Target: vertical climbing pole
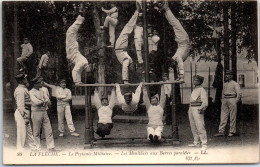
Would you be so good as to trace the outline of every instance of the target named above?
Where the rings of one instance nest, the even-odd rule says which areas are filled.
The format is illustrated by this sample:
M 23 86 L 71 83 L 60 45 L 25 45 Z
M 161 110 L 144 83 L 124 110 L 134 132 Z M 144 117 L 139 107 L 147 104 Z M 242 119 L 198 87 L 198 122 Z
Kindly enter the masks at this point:
M 89 92 L 88 89 L 90 88 L 86 87 L 85 88 L 85 137 L 84 148 L 87 149 L 85 148 L 90 148 L 91 146 L 91 140 L 90 125 L 90 116 L 89 112 L 90 113 L 88 105 L 89 101 L 88 97 L 89 95 L 88 96 Z
M 179 144 L 179 140 L 178 129 L 176 115 L 176 107 L 177 109 L 176 102 L 176 85 L 174 84 L 172 84 L 172 102 L 171 111 L 172 127 L 172 144 Z
M 145 57 L 144 55 L 145 61 L 145 82 L 149 82 L 149 61 L 148 52 L 149 50 L 148 45 L 148 41 L 147 26 L 146 8 L 146 0 L 142 0 L 143 17 L 143 31 L 144 45 L 144 49 Z

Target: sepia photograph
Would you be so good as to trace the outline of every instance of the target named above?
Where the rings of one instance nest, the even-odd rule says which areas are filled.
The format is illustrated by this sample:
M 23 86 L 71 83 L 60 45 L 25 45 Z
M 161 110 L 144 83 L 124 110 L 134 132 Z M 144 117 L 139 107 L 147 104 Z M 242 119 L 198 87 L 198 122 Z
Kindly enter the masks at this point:
M 49 165 L 132 164 L 254 164 L 259 163 L 259 110 L 258 23 L 258 0 L 110 0 L 78 1 L 74 0 L 20 1 L 2 1 L 2 147 L 2 159 L 4 165 Z

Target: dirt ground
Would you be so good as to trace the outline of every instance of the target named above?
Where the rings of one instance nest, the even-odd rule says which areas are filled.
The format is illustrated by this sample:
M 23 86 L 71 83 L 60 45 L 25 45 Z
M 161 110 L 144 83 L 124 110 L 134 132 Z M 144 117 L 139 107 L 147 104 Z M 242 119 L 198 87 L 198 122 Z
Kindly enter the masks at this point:
M 259 138 L 259 124 L 258 105 L 244 105 L 243 110 L 238 113 L 237 128 L 239 135 L 231 138 L 225 137 L 216 138 L 212 136 L 217 133 L 219 122 L 218 114 L 208 111 L 205 116 L 205 124 L 207 133 L 208 141 L 208 147 L 211 148 L 222 146 L 221 147 L 241 146 L 248 145 L 254 145 L 258 144 Z M 58 148 L 65 149 L 83 149 L 84 139 L 84 110 L 76 109 L 78 110 L 73 109 L 72 111 L 73 119 L 76 130 L 80 135 L 79 137 L 74 137 L 69 135 L 69 132 L 65 124 L 66 131 L 64 137 L 58 137 L 59 133 L 58 132 L 57 116 L 55 112 L 49 112 L 49 116 L 51 121 L 52 126 L 55 140 L 55 144 Z M 146 137 L 146 124 L 134 123 L 122 123 L 116 122 L 108 138 L 125 138 Z M 187 145 L 193 142 L 193 138 L 191 132 L 187 111 L 188 111 L 188 106 L 184 105 L 181 111 L 177 111 L 177 117 L 180 143 L 179 147 L 187 147 Z M 3 116 L 3 138 L 4 136 L 3 145 L 4 147 L 8 147 L 15 148 L 16 140 L 16 129 L 13 112 L 8 112 L 10 113 L 5 112 Z M 171 125 L 165 125 L 163 135 L 166 138 L 170 137 L 172 132 Z M 96 129 L 97 117 L 96 113 L 93 114 L 95 115 L 94 122 L 94 129 Z M 42 148 L 46 148 L 45 144 L 45 140 L 41 140 Z M 99 137 L 95 135 L 95 138 L 99 139 Z M 41 137 L 44 138 L 44 135 Z
M 49 112 L 49 115 L 53 130 L 56 147 L 63 150 L 55 156 L 48 152 L 46 148 L 45 140 L 43 134 L 41 139 L 42 151 L 35 153 L 31 152 L 27 146 L 22 156 L 18 156 L 15 149 L 16 139 L 16 129 L 13 112 L 4 112 L 3 119 L 3 163 L 6 164 L 141 164 L 145 163 L 154 164 L 162 163 L 167 164 L 176 164 L 223 163 L 257 163 L 259 160 L 259 122 L 258 105 L 243 105 L 238 113 L 237 128 L 240 135 L 232 138 L 226 137 L 221 137 L 217 138 L 212 136 L 218 131 L 219 118 L 219 114 L 210 108 L 205 115 L 205 123 L 208 140 L 208 148 L 206 154 L 200 154 L 200 148 L 191 148 L 186 145 L 193 143 L 193 138 L 191 132 L 187 113 L 188 109 L 188 105 L 183 105 L 181 110 L 176 111 L 177 116 L 180 144 L 174 145 L 166 145 L 165 143 L 158 145 L 154 145 L 145 140 L 143 146 L 143 142 L 137 147 L 118 147 L 121 145 L 109 146 L 105 147 L 97 144 L 94 148 L 88 149 L 84 149 L 84 117 L 85 113 L 83 109 L 73 109 L 72 113 L 76 131 L 81 135 L 78 137 L 74 137 L 69 134 L 67 127 L 64 137 L 58 137 L 57 112 Z M 107 138 L 146 138 L 146 124 L 136 123 L 125 123 L 121 122 L 114 122 L 114 127 Z M 171 125 L 166 125 L 164 129 L 163 136 L 166 138 L 170 137 L 172 133 Z M 96 129 L 97 115 L 94 111 L 94 129 Z M 100 139 L 96 134 L 95 139 Z

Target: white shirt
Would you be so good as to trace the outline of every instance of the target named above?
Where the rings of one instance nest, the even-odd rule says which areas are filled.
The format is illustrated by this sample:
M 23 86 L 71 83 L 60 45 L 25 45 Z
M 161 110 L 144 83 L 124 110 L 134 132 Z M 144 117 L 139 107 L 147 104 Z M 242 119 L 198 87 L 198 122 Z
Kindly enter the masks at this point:
M 163 114 L 164 110 L 163 109 L 165 105 L 165 100 L 166 98 L 165 93 L 164 86 L 161 86 L 161 95 L 160 100 L 158 105 L 151 105 L 150 101 L 148 97 L 147 90 L 145 89 L 143 89 L 143 97 L 144 103 L 146 107 L 148 115 L 149 120 L 148 125 L 149 126 L 163 126 L 163 121 L 162 123 L 163 118 Z
M 50 97 L 49 93 L 48 88 L 44 87 L 41 87 L 40 90 L 43 91 L 44 95 L 44 100 L 50 103 L 50 98 L 48 97 Z M 46 111 L 48 109 L 48 105 L 46 105 Z
M 156 105 L 156 106 L 151 105 L 148 110 L 148 112 L 147 110 L 149 120 L 148 125 L 149 126 L 163 126 L 163 114 L 164 110 L 163 109 L 160 105 Z
M 26 107 L 28 110 L 30 106 L 31 105 L 28 105 L 31 102 L 29 92 L 25 85 L 23 85 L 19 84 L 17 88 L 15 89 L 14 93 L 14 97 L 16 101 L 17 109 L 21 111 L 24 111 Z M 27 106 L 26 105 L 27 102 Z
M 29 91 L 29 92 L 32 104 L 31 106 L 31 110 L 34 111 L 46 111 L 46 107 L 42 104 L 45 100 L 46 99 L 48 98 L 44 96 L 47 95 L 40 89 L 38 90 L 34 88 Z
M 240 85 L 236 82 L 232 80 L 228 82 L 226 82 L 224 83 L 223 88 L 223 95 L 234 95 L 234 97 L 237 97 L 235 98 L 240 99 L 241 95 L 240 89 Z
M 117 86 L 116 88 L 116 91 L 117 97 L 119 104 L 120 105 L 122 106 L 122 110 L 128 112 L 133 112 L 137 109 L 140 98 L 141 90 L 141 86 L 139 85 L 136 90 L 135 93 L 132 93 L 132 100 L 130 104 L 126 104 L 124 97 L 121 92 L 120 87 L 121 86 Z
M 41 69 L 44 67 L 47 67 L 48 62 L 49 58 L 47 54 L 43 54 L 45 55 L 42 55 L 39 63 L 38 68 Z
M 118 17 L 118 11 L 117 7 L 114 7 L 109 10 L 104 10 L 106 9 L 102 10 L 109 15 L 111 17 L 117 19 Z
M 69 105 L 69 103 L 72 98 L 71 92 L 70 90 L 66 88 L 64 89 L 60 87 L 59 86 L 56 90 L 57 105 Z
M 112 123 L 112 112 L 113 112 L 111 108 L 108 106 L 101 106 L 98 110 L 98 116 L 99 118 L 98 123 L 102 123 L 104 124 L 108 123 Z
M 200 87 L 195 87 L 195 88 L 192 92 L 190 100 L 190 102 L 202 102 L 201 107 L 200 105 L 200 109 L 204 108 L 208 106 L 208 101 L 207 94 L 205 90 L 202 86 L 198 86 Z
M 29 57 L 33 52 L 33 48 L 31 44 L 29 43 L 25 44 L 23 44 L 21 45 L 22 51 L 21 57 Z

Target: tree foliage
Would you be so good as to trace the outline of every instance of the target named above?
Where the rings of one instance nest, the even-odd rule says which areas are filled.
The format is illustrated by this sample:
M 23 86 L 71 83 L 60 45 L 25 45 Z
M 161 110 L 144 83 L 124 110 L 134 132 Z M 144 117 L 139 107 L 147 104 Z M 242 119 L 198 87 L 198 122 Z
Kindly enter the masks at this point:
M 3 3 L 3 47 L 3 52 L 8 55 L 12 54 L 13 38 L 13 9 L 15 3 L 18 9 L 19 35 L 18 39 L 22 42 L 23 36 L 29 36 L 35 51 L 40 55 L 43 49 L 47 48 L 60 57 L 64 65 L 61 69 L 65 71 L 60 74 L 62 78 L 64 73 L 68 73 L 66 65 L 65 38 L 66 29 L 70 26 L 77 16 L 78 7 L 81 2 L 71 1 L 63 1 L 15 2 L 7 1 Z M 250 60 L 254 59 L 258 61 L 257 46 L 257 2 L 241 1 L 226 2 L 210 1 L 188 1 L 178 1 L 169 2 L 171 10 L 181 22 L 190 37 L 191 45 L 191 55 L 200 55 L 201 59 L 210 60 L 216 60 L 216 54 L 214 54 L 214 40 L 212 39 L 213 27 L 220 23 L 218 26 L 222 26 L 223 20 L 223 5 L 236 5 L 236 10 L 237 38 L 238 40 L 237 45 L 240 50 L 247 49 L 247 58 Z M 102 15 L 101 6 L 109 9 L 109 2 L 99 1 L 101 2 L 83 2 L 89 6 L 86 19 L 79 32 L 81 37 L 79 42 L 81 52 L 84 52 L 84 46 L 89 47 L 92 52 L 95 61 L 98 61 L 98 53 L 92 50 L 96 49 L 97 39 L 96 29 L 93 22 L 93 3 L 95 3 L 100 20 Z M 161 38 L 159 45 L 160 56 L 164 54 L 163 50 L 164 46 L 177 46 L 174 40 L 174 34 L 171 26 L 166 21 L 165 28 L 162 23 L 165 19 L 164 15 L 157 12 L 152 12 L 152 16 L 148 16 L 148 23 L 153 25 L 158 32 Z M 130 1 L 126 2 L 116 2 L 119 9 L 119 23 L 116 29 L 116 39 L 125 25 L 135 11 L 135 2 Z M 113 52 L 106 51 L 106 78 L 108 78 L 108 82 L 113 82 L 110 77 L 115 76 L 115 71 L 120 65 Z M 134 51 L 129 52 L 136 62 L 136 55 Z M 134 45 L 130 43 L 130 48 L 134 49 Z M 165 39 L 163 34 L 164 28 L 166 32 Z M 133 42 L 133 34 L 129 39 Z M 223 42 L 223 33 L 220 37 Z M 107 34 L 106 39 L 109 39 Z

